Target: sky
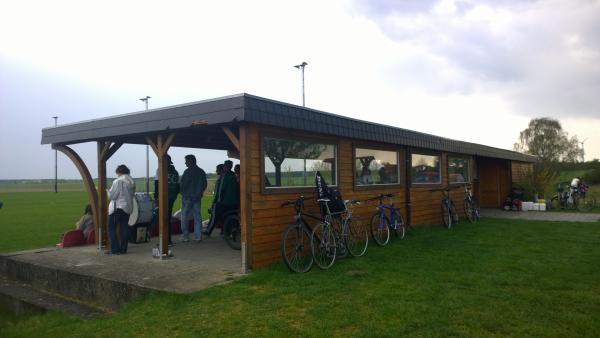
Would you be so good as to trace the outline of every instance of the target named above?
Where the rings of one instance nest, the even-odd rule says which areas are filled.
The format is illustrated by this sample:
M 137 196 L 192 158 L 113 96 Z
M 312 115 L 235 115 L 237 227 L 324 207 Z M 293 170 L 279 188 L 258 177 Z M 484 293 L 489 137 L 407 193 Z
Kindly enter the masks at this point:
M 58 125 L 144 110 L 140 97 L 151 96 L 149 107 L 156 108 L 245 92 L 298 105 L 302 103 L 301 72 L 293 66 L 306 61 L 305 76 L 306 106 L 331 113 L 510 150 L 532 117 L 551 117 L 560 120 L 565 131 L 583 141 L 587 160 L 600 157 L 600 0 L 480 0 L 434 0 L 228 1 L 62 1 L 0 0 L 0 179 L 54 178 L 54 152 L 49 145 L 40 145 L 42 128 L 54 126 L 53 116 L 58 116 Z M 125 145 L 107 163 L 109 174 L 120 162 L 129 165 L 133 176 L 145 176 L 145 146 Z M 227 157 L 223 151 L 173 148 L 170 152 L 179 171 L 184 171 L 183 155 L 195 154 L 201 167 L 210 172 Z M 96 177 L 96 144 L 87 143 L 72 146 L 89 165 L 92 176 Z M 75 166 L 62 153 L 58 154 L 58 178 L 80 178 Z M 151 154 L 150 173 L 156 170 L 156 158 Z

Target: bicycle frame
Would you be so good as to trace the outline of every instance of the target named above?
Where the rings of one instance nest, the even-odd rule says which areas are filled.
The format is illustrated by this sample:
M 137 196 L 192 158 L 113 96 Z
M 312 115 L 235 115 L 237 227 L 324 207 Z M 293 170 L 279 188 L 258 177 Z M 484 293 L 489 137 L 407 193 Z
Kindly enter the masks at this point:
M 396 222 L 399 218 L 398 215 L 398 211 L 393 202 L 393 197 L 389 195 L 381 195 L 377 198 L 379 198 L 379 205 L 376 206 L 380 217 L 380 228 L 384 227 L 384 218 L 387 222 L 391 230 L 396 230 Z M 390 200 L 390 204 L 383 204 L 383 198 L 387 196 Z M 388 210 L 390 216 L 388 217 L 386 210 Z

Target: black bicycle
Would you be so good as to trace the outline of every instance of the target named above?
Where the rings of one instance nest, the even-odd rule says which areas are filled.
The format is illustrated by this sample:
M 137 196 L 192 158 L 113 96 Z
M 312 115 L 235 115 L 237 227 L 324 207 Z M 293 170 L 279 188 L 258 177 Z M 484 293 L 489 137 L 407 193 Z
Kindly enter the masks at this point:
M 453 225 L 458 224 L 459 220 L 458 214 L 455 206 L 449 195 L 451 188 L 443 188 L 439 189 L 433 189 L 430 191 L 442 191 L 441 211 L 442 219 L 444 225 L 447 229 L 451 229 Z
M 476 223 L 480 218 L 480 209 L 479 205 L 477 201 L 473 195 L 470 182 L 465 185 L 464 209 L 466 218 L 472 223 Z
M 320 221 L 322 218 L 304 213 L 304 197 L 300 195 L 300 198 L 294 201 L 287 201 L 280 206 L 283 208 L 293 206 L 297 215 L 294 216 L 295 222 L 289 225 L 284 231 L 282 235 L 281 250 L 282 257 L 286 265 L 291 271 L 301 273 L 309 271 L 312 267 L 314 261 L 311 248 L 311 239 L 312 229 L 305 220 L 306 217 Z
M 394 194 L 381 194 L 373 198 L 368 199 L 365 201 L 379 200 L 379 203 L 376 208 L 377 210 L 371 218 L 370 227 L 371 234 L 376 243 L 381 246 L 384 246 L 388 244 L 390 237 L 390 230 L 398 237 L 402 240 L 405 236 L 406 230 L 406 225 L 403 217 L 399 209 L 394 206 L 393 199 Z M 388 197 L 390 204 L 384 204 L 383 199 Z

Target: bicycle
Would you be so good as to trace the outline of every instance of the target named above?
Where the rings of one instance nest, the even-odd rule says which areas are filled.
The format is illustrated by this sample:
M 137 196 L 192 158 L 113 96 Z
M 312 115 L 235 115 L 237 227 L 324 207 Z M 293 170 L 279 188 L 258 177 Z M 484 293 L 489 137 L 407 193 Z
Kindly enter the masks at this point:
M 387 245 L 390 239 L 390 230 L 392 230 L 397 238 L 404 239 L 406 232 L 406 226 L 403 217 L 398 208 L 394 207 L 393 198 L 394 194 L 381 194 L 373 198 L 368 199 L 365 201 L 379 200 L 379 204 L 376 208 L 377 210 L 371 218 L 370 227 L 370 231 L 373 238 L 376 243 L 381 246 Z M 384 204 L 382 200 L 387 197 L 391 202 L 388 204 Z M 389 213 L 389 217 L 387 216 L 386 209 Z
M 480 208 L 472 192 L 470 183 L 466 183 L 465 186 L 464 209 L 466 217 L 471 223 L 476 223 L 480 218 Z
M 312 267 L 314 261 L 311 246 L 312 229 L 305 220 L 305 217 L 321 220 L 320 218 L 309 214 L 304 213 L 304 197 L 300 195 L 300 198 L 294 201 L 288 201 L 282 204 L 281 208 L 287 207 L 293 204 L 296 214 L 294 217 L 295 222 L 287 227 L 282 234 L 281 251 L 282 257 L 287 267 L 293 272 L 301 273 L 308 272 Z
M 355 200 L 348 200 L 344 201 L 344 210 L 337 212 L 331 212 L 328 204 L 329 200 L 325 198 L 317 200 L 321 207 L 323 217 L 322 221 L 316 225 L 312 232 L 311 241 L 311 248 L 315 263 L 322 269 L 328 269 L 333 265 L 337 257 L 344 257 L 349 254 L 356 257 L 364 255 L 368 245 L 368 235 L 365 229 L 357 222 L 353 218 L 352 206 L 361 203 Z
M 558 208 L 570 210 L 577 210 L 585 212 L 594 208 L 596 204 L 596 199 L 592 196 L 587 196 L 588 186 L 582 182 L 578 188 L 572 188 L 568 182 L 558 183 L 557 194 L 551 198 L 551 209 L 558 209 Z
M 442 218 L 444 225 L 447 229 L 451 229 L 453 225 L 458 224 L 459 218 L 454 204 L 450 197 L 449 192 L 452 188 L 443 188 L 439 189 L 434 189 L 430 191 L 442 191 L 442 195 L 441 208 Z

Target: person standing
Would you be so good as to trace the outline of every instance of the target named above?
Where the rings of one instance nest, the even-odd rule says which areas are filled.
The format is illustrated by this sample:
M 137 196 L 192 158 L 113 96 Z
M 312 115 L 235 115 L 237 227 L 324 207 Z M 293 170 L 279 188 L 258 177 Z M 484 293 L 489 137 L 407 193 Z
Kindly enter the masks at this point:
M 174 166 L 170 156 L 166 154 L 166 160 L 168 164 L 167 178 L 168 198 L 168 216 L 167 220 L 169 245 L 173 245 L 171 235 L 172 231 L 171 220 L 172 216 L 173 206 L 177 198 L 180 191 L 179 178 L 179 174 Z M 158 182 L 158 169 L 157 172 L 155 182 L 155 190 L 154 197 L 158 204 L 159 195 Z
M 239 201 L 240 197 L 236 177 L 232 170 L 233 166 L 233 161 L 227 160 L 223 163 L 224 171 L 220 179 L 219 192 L 215 206 L 215 222 L 222 225 L 223 219 L 223 215 L 228 211 L 237 209 L 239 206 Z M 221 230 L 223 234 L 223 227 Z
M 202 169 L 197 166 L 195 155 L 185 155 L 185 164 L 187 168 L 182 175 L 180 183 L 180 188 L 182 199 L 181 224 L 181 241 L 185 242 L 189 241 L 188 219 L 193 216 L 194 222 L 194 240 L 199 242 L 202 238 L 202 222 L 200 212 L 200 205 L 202 196 L 207 186 L 206 174 Z
M 135 183 L 130 176 L 130 171 L 128 167 L 122 164 L 116 168 L 117 179 L 114 180 L 111 187 L 107 192 L 110 201 L 109 208 L 109 220 L 108 229 L 111 247 L 109 254 L 123 254 L 127 253 L 128 243 L 128 220 L 133 208 L 133 199 L 135 192 Z M 116 225 L 120 224 L 120 242 L 117 241 L 116 232 Z

